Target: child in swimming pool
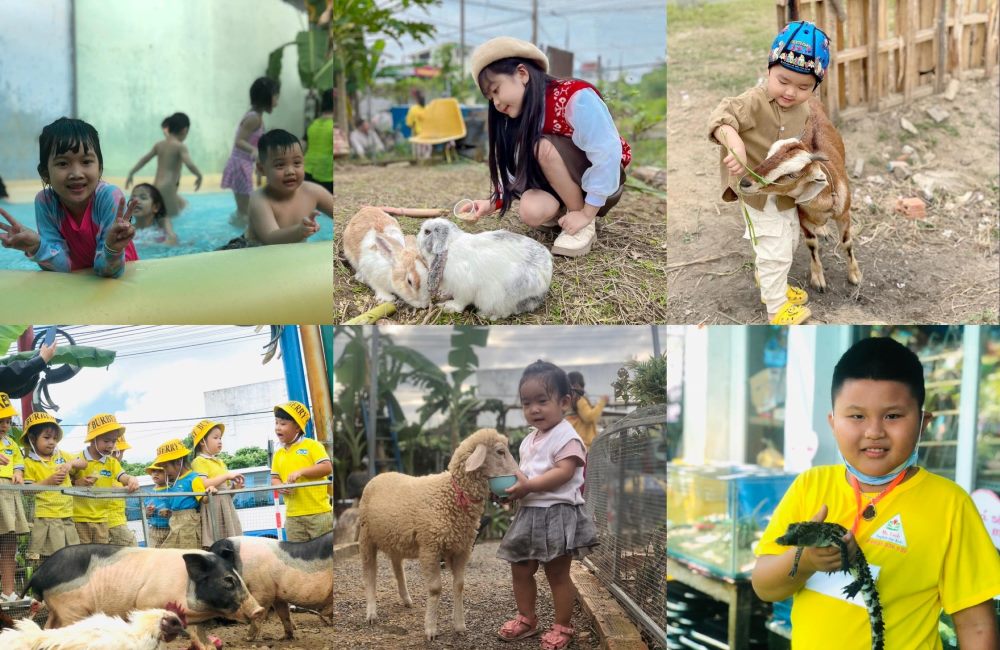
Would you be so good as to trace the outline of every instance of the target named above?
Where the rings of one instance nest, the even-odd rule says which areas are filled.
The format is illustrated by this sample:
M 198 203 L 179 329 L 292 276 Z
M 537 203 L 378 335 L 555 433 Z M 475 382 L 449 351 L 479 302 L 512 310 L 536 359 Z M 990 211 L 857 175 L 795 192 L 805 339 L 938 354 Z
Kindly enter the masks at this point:
M 7 223 L 0 223 L 0 245 L 21 251 L 45 270 L 65 272 L 93 268 L 95 274 L 104 277 L 120 277 L 124 270 L 125 262 L 138 259 L 132 240 L 136 231 L 130 222 L 135 206 L 130 203 L 127 209 L 124 195 L 121 190 L 101 180 L 103 161 L 98 134 L 94 127 L 81 120 L 62 117 L 44 128 L 40 137 L 40 156 L 38 171 L 46 187 L 35 196 L 37 232 L 22 225 L 1 208 L 0 213 Z
M 186 114 L 178 112 L 165 119 L 163 123 L 166 132 L 164 140 L 156 143 L 150 151 L 139 160 L 129 173 L 125 185 L 125 190 L 131 186 L 134 174 L 150 161 L 153 157 L 157 157 L 157 168 L 154 183 L 162 196 L 162 204 L 168 217 L 174 217 L 186 206 L 186 202 L 177 194 L 181 175 L 181 164 L 185 165 L 196 177 L 194 186 L 195 192 L 201 187 L 202 175 L 191 159 L 188 149 L 184 142 L 190 130 L 190 120 Z
M 225 245 L 222 249 L 244 248 L 253 246 L 302 242 L 320 230 L 316 218 L 320 212 L 332 217 L 333 196 L 326 188 L 314 182 L 304 181 L 304 158 L 300 141 L 292 133 L 276 128 L 261 137 L 258 144 L 259 157 L 257 164 L 258 171 L 267 177 L 266 187 L 254 191 L 250 201 L 250 222 L 244 234 Z
M 134 211 L 135 227 L 141 234 L 143 230 L 153 235 L 154 241 L 174 247 L 178 242 L 177 237 L 172 227 L 172 219 L 167 216 L 162 195 L 154 185 L 142 182 L 134 187 L 130 199 L 137 205 Z
M 242 118 L 236 131 L 233 149 L 223 172 L 221 187 L 232 189 L 237 206 L 237 210 L 234 216 L 237 223 L 246 224 L 248 220 L 250 196 L 253 191 L 253 180 L 254 162 L 257 157 L 257 144 L 264 131 L 263 114 L 272 112 L 277 105 L 280 92 L 280 83 L 266 77 L 260 77 L 253 82 L 249 90 L 251 108 Z
M 551 253 L 571 257 L 587 254 L 596 239 L 595 222 L 619 202 L 624 187 L 625 171 L 631 160 L 631 148 L 619 135 L 608 108 L 594 86 L 579 79 L 558 79 L 548 75 L 548 58 L 532 43 L 509 37 L 497 37 L 477 47 L 471 58 L 472 75 L 488 102 L 489 164 L 493 192 L 490 199 L 478 200 L 464 208 L 477 219 L 499 210 L 503 216 L 517 198 L 521 221 L 534 228 L 562 228 Z

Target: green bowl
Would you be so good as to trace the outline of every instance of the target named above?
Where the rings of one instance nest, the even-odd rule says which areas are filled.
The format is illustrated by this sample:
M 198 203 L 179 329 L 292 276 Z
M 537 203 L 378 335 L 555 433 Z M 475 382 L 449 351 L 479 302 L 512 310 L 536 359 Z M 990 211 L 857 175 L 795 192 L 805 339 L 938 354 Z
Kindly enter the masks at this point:
M 506 497 L 509 495 L 504 491 L 516 484 L 518 478 L 514 475 L 503 475 L 489 478 L 489 485 L 492 492 L 498 496 L 502 497 Z

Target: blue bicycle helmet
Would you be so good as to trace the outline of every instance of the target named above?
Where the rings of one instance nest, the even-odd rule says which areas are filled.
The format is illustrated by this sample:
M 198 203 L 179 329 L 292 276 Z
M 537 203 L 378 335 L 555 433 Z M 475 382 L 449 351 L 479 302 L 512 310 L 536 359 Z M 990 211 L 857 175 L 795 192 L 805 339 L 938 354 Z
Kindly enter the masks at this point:
M 812 23 L 807 21 L 795 21 L 790 23 L 775 37 L 769 54 L 768 67 L 778 64 L 794 72 L 814 75 L 818 83 L 823 82 L 830 59 L 830 41 L 826 34 Z

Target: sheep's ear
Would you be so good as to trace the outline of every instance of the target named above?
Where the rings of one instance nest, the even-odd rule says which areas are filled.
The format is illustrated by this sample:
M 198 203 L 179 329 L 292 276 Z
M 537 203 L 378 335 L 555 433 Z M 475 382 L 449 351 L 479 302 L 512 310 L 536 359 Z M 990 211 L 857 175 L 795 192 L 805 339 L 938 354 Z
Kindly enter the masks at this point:
M 810 155 L 810 161 L 817 161 L 828 162 L 829 158 L 822 153 L 815 152 Z
M 485 460 L 487 452 L 486 446 L 480 443 L 466 461 L 465 466 L 466 472 L 471 472 L 480 468 L 483 464 Z

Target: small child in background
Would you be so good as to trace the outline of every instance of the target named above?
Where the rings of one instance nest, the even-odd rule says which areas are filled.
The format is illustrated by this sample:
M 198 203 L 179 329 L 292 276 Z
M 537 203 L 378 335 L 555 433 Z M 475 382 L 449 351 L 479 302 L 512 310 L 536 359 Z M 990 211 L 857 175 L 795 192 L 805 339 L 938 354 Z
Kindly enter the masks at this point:
M 17 535 L 27 533 L 30 529 L 25 513 L 22 495 L 19 491 L 7 490 L 0 490 L 0 602 L 12 602 L 17 601 L 15 578 L 16 566 Z M 0 485 L 18 485 L 24 483 L 24 463 L 21 451 L 11 436 L 12 422 L 16 412 L 7 394 L 0 392 Z
M 259 156 L 256 167 L 267 177 L 266 186 L 253 192 L 249 204 L 250 222 L 244 234 L 223 246 L 220 250 L 243 248 L 263 245 L 303 242 L 320 229 L 316 219 L 320 212 L 332 217 L 333 197 L 330 192 L 318 184 L 304 180 L 304 159 L 300 142 L 292 133 L 276 128 L 261 137 L 258 144 Z
M 171 246 L 177 245 L 178 241 L 172 225 L 172 219 L 167 216 L 162 197 L 158 189 L 152 185 L 145 182 L 134 186 L 130 199 L 135 204 L 134 215 L 137 237 L 141 237 L 146 233 L 151 234 L 156 242 Z
M 93 268 L 96 275 L 104 277 L 118 277 L 123 273 L 125 262 L 138 259 L 132 240 L 136 232 L 130 222 L 134 204 L 127 207 L 124 195 L 121 190 L 101 180 L 103 161 L 98 134 L 94 127 L 79 119 L 61 118 L 43 128 L 40 138 L 40 157 L 37 169 L 46 187 L 36 195 L 34 203 L 38 232 L 24 226 L 0 208 L 0 213 L 8 223 L 0 223 L 0 245 L 21 251 L 45 270 L 64 272 Z
M 250 196 L 254 189 L 253 182 L 254 162 L 257 156 L 257 144 L 264 131 L 263 114 L 272 112 L 277 105 L 280 92 L 280 84 L 276 81 L 263 76 L 253 82 L 249 92 L 251 108 L 241 119 L 236 131 L 233 148 L 223 172 L 221 187 L 232 189 L 237 209 L 230 221 L 241 225 L 247 223 L 249 212 Z
M 109 499 L 108 509 L 109 543 L 114 545 L 125 546 L 138 546 L 134 534 L 127 524 L 126 505 L 126 499 Z M 122 462 L 125 451 L 131 448 L 122 435 L 116 442 L 115 449 L 112 453 L 113 457 Z M 120 481 L 115 480 L 114 487 L 125 487 Z
M 271 484 L 275 485 L 314 481 L 325 478 L 332 473 L 332 463 L 323 445 L 316 440 L 305 437 L 305 427 L 310 418 L 309 410 L 300 402 L 290 401 L 274 407 L 275 421 L 275 435 L 283 445 L 274 453 L 271 471 Z M 286 508 L 286 540 L 292 542 L 306 542 L 333 530 L 332 508 L 327 488 L 321 485 L 296 489 L 285 488 L 278 491 L 284 496 Z
M 175 217 L 186 206 L 186 202 L 178 193 L 182 164 L 188 168 L 196 177 L 194 188 L 196 192 L 200 188 L 203 178 L 201 173 L 192 161 L 187 147 L 184 143 L 190 129 L 190 120 L 186 114 L 178 112 L 165 119 L 166 129 L 165 139 L 153 145 L 152 149 L 138 161 L 130 171 L 126 180 L 125 189 L 130 189 L 134 175 L 154 157 L 158 158 L 154 184 L 162 196 L 163 205 L 168 217 Z
M 115 487 L 115 480 L 125 486 L 131 493 L 139 488 L 137 479 L 125 472 L 120 463 L 113 455 L 118 439 L 124 432 L 124 427 L 119 424 L 113 414 L 97 414 L 89 420 L 85 439 L 86 447 L 76 458 L 86 461 L 86 465 L 71 472 L 73 486 L 107 488 Z M 91 543 L 108 544 L 110 539 L 109 521 L 110 503 L 107 499 L 73 496 L 73 520 L 81 543 L 87 544 Z
M 570 561 L 584 557 L 597 543 L 596 526 L 583 507 L 582 485 L 586 454 L 583 442 L 563 415 L 570 404 L 571 390 L 567 374 L 554 364 L 538 360 L 526 368 L 519 383 L 519 394 L 525 419 L 533 429 L 520 444 L 518 482 L 506 490 L 510 499 L 520 499 L 520 504 L 497 552 L 497 557 L 511 563 L 514 596 L 518 611 L 517 617 L 503 624 L 497 635 L 504 641 L 521 639 L 538 633 L 538 620 L 535 607 L 536 582 L 534 576 L 540 563 L 543 567 L 552 593 L 554 609 L 554 625 L 541 638 L 542 650 L 560 650 L 570 643 L 576 631 L 570 626 L 576 592 L 570 579 Z
M 149 538 L 146 547 L 153 548 L 161 547 L 169 532 L 169 510 L 166 501 L 162 498 L 146 498 L 145 503 L 147 517 Z M 152 492 L 156 495 L 167 490 L 166 477 L 164 469 L 154 463 L 146 467 L 146 471 L 150 476 L 154 485 Z
M 86 461 L 58 448 L 63 436 L 63 431 L 54 417 L 42 411 L 36 411 L 24 420 L 25 470 L 25 484 L 35 483 L 42 485 L 70 487 L 70 471 L 86 468 Z M 72 519 L 73 511 L 73 496 L 53 491 L 41 491 L 34 494 L 35 507 L 30 539 L 25 558 L 37 566 L 54 553 L 65 546 L 79 544 L 80 540 Z
M 222 451 L 222 439 L 225 429 L 225 425 L 209 420 L 204 420 L 195 425 L 191 433 L 195 456 L 191 462 L 191 467 L 193 471 L 203 476 L 203 483 L 207 488 L 226 489 L 242 488 L 244 484 L 244 475 L 234 471 L 229 471 L 223 460 L 216 456 Z M 232 495 L 213 495 L 202 510 L 202 546 L 208 548 L 216 541 L 229 537 L 242 535 L 242 528 L 233 501 Z
M 179 548 L 202 549 L 202 520 L 199 508 L 202 496 L 166 497 L 169 514 L 169 533 L 161 544 L 161 548 Z M 157 456 L 153 464 L 163 468 L 166 475 L 167 493 L 176 492 L 206 492 L 213 495 L 217 488 L 206 488 L 203 475 L 194 472 L 187 461 L 191 451 L 178 439 L 172 439 L 157 448 Z
M 608 396 L 601 396 L 595 405 L 591 404 L 585 393 L 585 382 L 581 372 L 573 371 L 568 374 L 572 394 L 571 399 L 571 412 L 566 418 L 577 432 L 588 451 L 597 433 L 597 424 L 608 401 Z
M 415 102 L 410 106 L 405 117 L 405 123 L 411 130 L 413 136 L 419 136 L 423 129 L 426 111 L 424 94 L 416 87 L 411 90 L 411 96 Z M 414 157 L 418 160 L 430 158 L 432 151 L 432 145 L 420 143 L 411 142 L 411 150 Z
M 320 110 L 320 115 L 311 122 L 305 135 L 304 142 L 307 147 L 304 160 L 305 180 L 319 184 L 332 194 L 333 188 L 333 95 L 332 88 L 322 92 Z

